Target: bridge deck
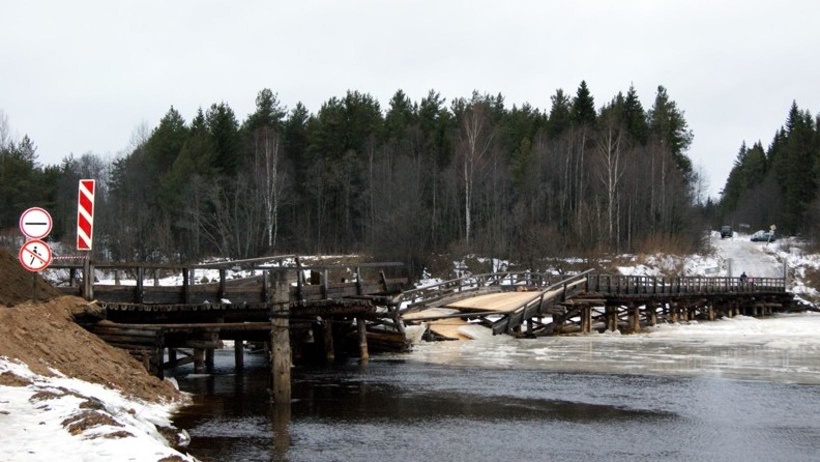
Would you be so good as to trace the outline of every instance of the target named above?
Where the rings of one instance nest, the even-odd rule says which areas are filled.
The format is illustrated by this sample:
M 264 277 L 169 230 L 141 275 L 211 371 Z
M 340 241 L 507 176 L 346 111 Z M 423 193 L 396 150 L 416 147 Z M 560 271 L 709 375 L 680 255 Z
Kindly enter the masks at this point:
M 424 322 L 440 337 L 455 339 L 467 339 L 463 327 L 471 320 L 491 328 L 494 334 L 505 333 L 517 336 L 551 335 L 568 331 L 612 330 L 639 331 L 641 325 L 653 325 L 660 318 L 675 322 L 680 319 L 713 319 L 717 316 L 730 316 L 741 313 L 753 316 L 770 314 L 777 311 L 792 309 L 793 295 L 786 293 L 785 280 L 781 278 L 759 278 L 753 283 L 737 278 L 718 277 L 714 278 L 696 277 L 662 278 L 656 277 L 595 274 L 588 271 L 559 282 L 541 290 L 519 292 L 511 290 L 479 295 L 464 291 L 449 294 L 445 304 L 441 302 L 441 297 L 431 299 L 427 302 L 415 300 L 414 312 L 402 314 L 402 319 L 409 324 Z M 523 324 L 527 325 L 526 332 L 522 332 Z
M 463 312 L 477 311 L 479 312 L 486 311 L 498 313 L 508 313 L 513 311 L 529 301 L 541 297 L 546 291 L 517 291 L 513 292 L 504 292 L 480 295 L 449 303 L 444 307 L 457 309 Z

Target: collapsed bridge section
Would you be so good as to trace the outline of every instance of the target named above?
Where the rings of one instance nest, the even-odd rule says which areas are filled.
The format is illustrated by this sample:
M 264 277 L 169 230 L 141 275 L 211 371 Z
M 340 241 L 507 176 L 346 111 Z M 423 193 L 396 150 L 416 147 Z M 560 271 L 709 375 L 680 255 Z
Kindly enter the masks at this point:
M 754 279 L 723 277 L 675 277 L 629 276 L 597 273 L 590 270 L 550 283 L 533 284 L 531 279 L 510 279 L 507 285 L 497 285 L 491 294 L 487 294 L 488 285 L 480 281 L 461 280 L 460 286 L 474 287 L 473 291 L 459 290 L 440 298 L 420 296 L 416 301 L 400 311 L 405 322 L 410 325 L 425 323 L 429 330 L 428 338 L 457 339 L 468 337 L 464 328 L 468 323 L 483 325 L 491 329 L 493 334 L 507 334 L 519 337 L 529 337 L 598 331 L 640 332 L 641 328 L 663 322 L 676 322 L 694 320 L 711 320 L 738 315 L 759 316 L 807 309 L 785 288 L 785 278 L 758 278 Z M 443 284 L 454 285 L 453 280 Z

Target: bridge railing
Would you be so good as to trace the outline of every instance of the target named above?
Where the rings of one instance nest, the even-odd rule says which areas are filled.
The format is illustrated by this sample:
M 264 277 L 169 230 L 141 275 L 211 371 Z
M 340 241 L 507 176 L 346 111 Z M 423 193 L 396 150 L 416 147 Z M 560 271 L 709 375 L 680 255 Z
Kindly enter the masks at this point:
M 785 279 L 781 278 L 742 278 L 720 277 L 676 277 L 672 278 L 649 276 L 632 276 L 595 273 L 587 275 L 587 291 L 608 294 L 638 295 L 649 294 L 692 294 L 703 293 L 707 294 L 718 293 L 774 292 L 786 292 Z
M 413 309 L 453 295 L 465 292 L 473 292 L 488 288 L 506 286 L 527 286 L 542 287 L 548 285 L 550 275 L 525 271 L 517 272 L 503 272 L 472 275 L 445 281 L 435 284 L 405 291 L 392 298 L 390 304 L 399 308 L 399 312 L 404 313 Z
M 512 330 L 537 314 L 542 314 L 546 304 L 551 303 L 563 302 L 568 298 L 583 290 L 587 276 L 594 270 L 590 269 L 562 280 L 542 289 L 539 295 L 523 303 L 498 320 L 493 323 L 492 328 L 494 335 L 505 332 L 512 333 Z
M 388 278 L 384 270 L 404 265 L 396 262 L 374 263 L 360 262 L 348 264 L 302 266 L 298 255 L 280 256 L 186 265 L 174 264 L 86 262 L 82 265 L 52 265 L 52 269 L 68 271 L 69 277 L 65 284 L 57 287 L 63 293 L 111 303 L 157 305 L 179 304 L 184 305 L 219 304 L 263 304 L 267 304 L 275 293 L 277 284 L 286 284 L 289 299 L 296 301 L 309 301 L 384 293 L 396 293 L 406 286 L 406 278 Z M 340 283 L 329 283 L 329 272 L 342 270 L 354 270 L 353 277 Z M 113 282 L 101 283 L 94 276 L 99 271 L 113 277 Z M 159 283 L 164 278 L 177 280 L 170 283 Z M 306 274 L 318 275 L 315 281 Z

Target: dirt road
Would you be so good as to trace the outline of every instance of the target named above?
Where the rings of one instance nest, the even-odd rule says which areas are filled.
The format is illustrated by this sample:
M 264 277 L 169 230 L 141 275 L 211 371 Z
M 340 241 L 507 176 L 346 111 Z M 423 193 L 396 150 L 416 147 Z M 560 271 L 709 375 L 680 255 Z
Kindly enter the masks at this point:
M 752 242 L 749 235 L 736 233 L 732 238 L 721 239 L 718 232 L 711 235 L 712 243 L 720 255 L 727 263 L 731 262 L 731 276 L 738 277 L 743 271 L 750 277 L 783 277 L 783 264 L 776 259 L 773 255 L 765 252 L 766 246 L 777 246 L 777 242 L 772 243 Z

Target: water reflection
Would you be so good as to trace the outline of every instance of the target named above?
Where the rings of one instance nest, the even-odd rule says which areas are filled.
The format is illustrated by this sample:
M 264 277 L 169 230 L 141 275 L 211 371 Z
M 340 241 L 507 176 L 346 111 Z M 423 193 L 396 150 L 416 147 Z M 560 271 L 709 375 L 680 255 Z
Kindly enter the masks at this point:
M 264 361 L 247 360 L 245 374 L 233 374 L 232 352 L 216 354 L 216 375 L 180 377 L 181 388 L 197 393 L 196 405 L 184 411 L 175 422 L 192 434 L 191 452 L 202 461 L 411 461 L 418 460 L 491 461 L 515 458 L 584 461 L 653 460 L 676 461 L 810 461 L 820 450 L 820 379 L 820 349 L 807 340 L 790 348 L 772 347 L 772 338 L 716 342 L 713 338 L 662 340 L 636 336 L 521 340 L 494 338 L 486 342 L 428 344 L 409 355 L 375 356 L 366 364 L 352 362 L 293 370 L 293 405 L 272 408 L 268 397 L 269 375 Z
M 273 445 L 272 443 L 273 452 L 271 460 L 276 461 L 286 461 L 288 451 L 291 445 L 291 438 L 290 429 L 292 412 L 290 405 L 274 404 L 269 405 L 270 412 L 269 417 L 272 429 Z

